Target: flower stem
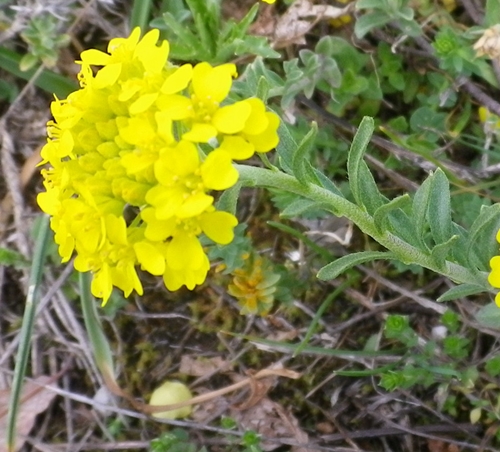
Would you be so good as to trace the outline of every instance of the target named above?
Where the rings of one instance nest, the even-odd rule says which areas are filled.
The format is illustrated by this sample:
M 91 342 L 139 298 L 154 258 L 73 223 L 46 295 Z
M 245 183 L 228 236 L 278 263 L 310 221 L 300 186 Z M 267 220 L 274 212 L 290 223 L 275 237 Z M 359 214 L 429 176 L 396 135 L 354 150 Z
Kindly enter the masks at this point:
M 261 168 L 251 167 L 244 165 L 235 165 L 240 175 L 240 181 L 245 185 L 281 189 L 317 202 L 335 215 L 340 217 L 344 216 L 351 221 L 364 233 L 392 252 L 400 260 L 406 264 L 415 264 L 431 270 L 448 278 L 456 283 L 461 283 L 477 285 L 489 290 L 486 272 L 474 272 L 460 265 L 447 261 L 442 265 L 438 265 L 429 253 L 424 252 L 386 230 L 378 231 L 372 216 L 355 204 L 346 199 L 319 186 L 311 184 L 304 185 L 294 177 L 284 173 Z

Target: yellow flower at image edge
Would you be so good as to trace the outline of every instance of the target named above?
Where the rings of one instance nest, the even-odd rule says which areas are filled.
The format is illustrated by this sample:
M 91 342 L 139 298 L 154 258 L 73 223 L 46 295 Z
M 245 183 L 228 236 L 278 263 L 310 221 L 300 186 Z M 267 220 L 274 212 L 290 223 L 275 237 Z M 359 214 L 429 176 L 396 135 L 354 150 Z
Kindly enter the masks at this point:
M 270 4 L 274 4 L 276 0 L 261 0 L 264 2 Z
M 494 256 L 490 261 L 491 272 L 488 277 L 488 281 L 490 285 L 496 288 L 500 288 L 500 256 Z M 500 307 L 500 292 L 496 295 L 495 299 L 496 305 Z M 496 236 L 497 241 L 500 242 L 500 229 Z
M 107 302 L 114 287 L 119 287 L 127 297 L 133 290 L 142 295 L 143 289 L 137 271 L 138 267 L 151 274 L 161 276 L 168 290 L 176 290 L 183 286 L 192 289 L 205 281 L 210 264 L 200 240 L 202 234 L 218 244 L 226 244 L 232 241 L 237 220 L 232 214 L 216 210 L 212 192 L 228 189 L 236 183 L 238 175 L 231 161 L 250 157 L 256 152 L 267 152 L 278 144 L 279 117 L 267 111 L 262 101 L 254 98 L 232 103 L 226 101 L 237 68 L 230 64 L 213 67 L 207 63 L 177 67 L 168 63 L 169 46 L 167 41 L 158 42 L 159 30 L 152 30 L 140 38 L 141 32 L 137 27 L 129 37 L 111 39 L 106 52 L 93 49 L 81 53 L 80 88 L 63 100 L 55 99 L 50 106 L 54 119 L 47 124 L 48 140 L 41 152 L 43 163 L 51 166 L 42 170 L 45 191 L 39 194 L 38 203 L 42 210 L 51 216 L 51 224 L 62 260 L 67 261 L 76 253 L 74 264 L 78 271 L 93 273 L 92 293 Z M 205 154 L 200 152 L 196 143 L 215 143 L 215 149 Z M 90 66 L 102 66 L 95 75 Z
M 488 281 L 490 284 L 492 286 L 500 289 L 500 256 L 495 256 L 490 259 L 490 263 L 491 271 L 488 277 Z M 500 292 L 495 296 L 495 301 L 498 307 L 500 307 Z M 496 239 L 500 244 L 500 229 L 496 235 Z

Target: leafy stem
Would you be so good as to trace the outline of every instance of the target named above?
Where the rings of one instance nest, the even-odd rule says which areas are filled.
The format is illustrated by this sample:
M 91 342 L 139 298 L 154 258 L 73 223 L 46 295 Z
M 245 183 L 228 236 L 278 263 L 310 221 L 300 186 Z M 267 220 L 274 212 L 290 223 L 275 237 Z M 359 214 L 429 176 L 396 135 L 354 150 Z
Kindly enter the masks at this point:
M 314 184 L 300 182 L 294 177 L 284 173 L 261 168 L 252 167 L 244 165 L 235 165 L 240 175 L 240 181 L 245 185 L 279 189 L 293 193 L 318 203 L 337 216 L 344 216 L 354 223 L 364 233 L 368 235 L 391 252 L 395 258 L 406 264 L 416 264 L 440 274 L 457 283 L 473 284 L 482 287 L 486 290 L 490 289 L 485 272 L 474 272 L 460 265 L 446 260 L 442 265 L 438 265 L 429 252 L 425 252 L 419 249 L 386 230 L 379 230 L 376 226 L 373 216 L 368 213 L 362 208 L 341 196 Z

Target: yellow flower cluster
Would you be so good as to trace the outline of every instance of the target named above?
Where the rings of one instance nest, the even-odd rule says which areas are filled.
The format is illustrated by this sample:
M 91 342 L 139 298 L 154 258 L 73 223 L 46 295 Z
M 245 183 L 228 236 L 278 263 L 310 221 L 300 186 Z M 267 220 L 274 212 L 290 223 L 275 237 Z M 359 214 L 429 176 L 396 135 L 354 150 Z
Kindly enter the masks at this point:
M 214 67 L 207 63 L 176 67 L 168 62 L 169 45 L 167 41 L 158 42 L 159 30 L 151 30 L 140 40 L 141 31 L 136 27 L 129 37 L 112 39 L 108 46 L 108 53 L 93 49 L 81 53 L 80 89 L 63 100 L 56 99 L 50 106 L 54 120 L 47 123 L 48 141 L 42 150 L 43 163 L 50 163 L 49 169 L 42 170 L 45 191 L 39 194 L 38 202 L 43 211 L 51 216 L 51 224 L 62 260 L 67 262 L 76 251 L 74 266 L 79 271 L 93 272 L 92 293 L 107 302 L 114 285 L 128 296 L 133 290 L 142 295 L 143 289 L 136 270 L 138 266 L 149 273 L 162 276 L 166 287 L 173 292 L 184 285 L 190 289 L 204 282 L 210 264 L 198 238 L 202 233 L 218 244 L 228 244 L 233 238 L 233 228 L 238 222 L 232 214 L 214 209 L 212 191 L 227 189 L 236 183 L 239 175 L 231 163 L 235 159 L 247 159 L 257 152 L 266 152 L 277 146 L 279 118 L 266 110 L 262 100 L 252 98 L 233 103 L 226 102 L 237 69 L 232 63 Z M 95 74 L 90 66 L 102 66 Z

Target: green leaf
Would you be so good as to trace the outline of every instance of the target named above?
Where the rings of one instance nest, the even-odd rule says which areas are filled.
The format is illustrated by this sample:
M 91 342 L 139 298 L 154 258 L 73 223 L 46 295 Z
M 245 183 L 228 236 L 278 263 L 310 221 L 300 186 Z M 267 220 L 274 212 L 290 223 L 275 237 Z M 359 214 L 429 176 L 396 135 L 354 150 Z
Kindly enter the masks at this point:
M 259 36 L 247 36 L 243 39 L 237 39 L 233 41 L 234 47 L 234 53 L 239 56 L 249 54 L 266 58 L 280 58 L 282 54 L 272 49 L 267 39 L 267 38 Z
M 431 251 L 431 255 L 435 262 L 440 268 L 445 269 L 445 262 L 452 249 L 456 244 L 457 240 L 459 239 L 459 235 L 452 235 L 448 241 L 435 245 Z
M 484 27 L 490 27 L 496 24 L 500 23 L 500 2 L 497 0 L 486 0 L 485 14 L 484 19 Z
M 345 271 L 357 265 L 376 260 L 389 259 L 397 259 L 392 252 L 365 251 L 361 252 L 350 254 L 337 259 L 320 269 L 317 275 L 318 279 L 323 280 L 330 280 L 335 278 Z
M 295 150 L 293 154 L 292 161 L 292 168 L 293 174 L 303 185 L 307 185 L 309 183 L 309 179 L 307 176 L 305 163 L 314 144 L 318 130 L 318 126 L 316 122 L 313 121 L 310 131 L 308 132 L 299 145 Z
M 150 15 L 151 14 L 152 2 L 151 0 L 134 0 L 131 14 L 130 19 L 130 26 L 132 29 L 136 27 L 140 27 L 142 32 L 145 33 L 148 27 Z
M 55 94 L 59 98 L 65 98 L 72 92 L 78 89 L 78 84 L 60 75 L 48 70 L 42 70 L 40 74 L 34 79 L 34 84 L 40 88 L 51 94 Z M 19 66 L 22 56 L 11 50 L 0 46 L 0 68 L 1 68 L 22 79 L 27 80 L 31 80 L 38 72 L 33 69 L 24 72 L 20 70 Z
M 259 4 L 255 3 L 239 23 L 232 24 L 230 32 L 225 39 L 228 41 L 232 41 L 235 39 L 243 39 L 247 34 L 248 29 L 254 20 L 259 9 Z M 219 43 L 223 45 L 223 42 Z
M 430 199 L 431 181 L 429 175 L 428 178 L 423 182 L 414 195 L 412 206 L 413 218 L 413 222 L 415 229 L 416 239 L 422 249 L 428 249 L 424 239 L 428 223 L 427 222 L 427 216 Z
M 353 139 L 348 155 L 347 166 L 349 182 L 349 186 L 356 202 L 360 206 L 364 206 L 363 198 L 364 192 L 362 185 L 363 181 L 361 178 L 361 170 L 364 154 L 372 136 L 374 128 L 374 122 L 372 118 L 368 117 L 364 117 Z
M 268 99 L 282 94 L 284 82 L 279 75 L 267 68 L 263 61 L 262 57 L 257 57 L 252 63 L 248 64 L 244 72 L 239 80 L 235 80 L 233 86 L 238 93 L 241 93 L 241 97 L 248 97 L 255 96 L 257 92 L 260 79 L 263 77 L 269 85 Z
M 437 245 L 448 241 L 452 234 L 451 206 L 450 195 L 449 182 L 444 172 L 439 167 L 430 177 L 430 187 L 428 213 L 428 218 L 433 239 Z
M 393 231 L 397 231 L 397 235 L 402 239 L 408 243 L 418 248 L 422 247 L 421 237 L 416 233 L 415 229 L 415 225 L 413 219 L 408 216 L 403 210 L 397 209 L 389 212 L 389 220 Z
M 212 56 L 215 56 L 216 52 L 216 47 L 217 37 L 220 31 L 220 2 L 213 0 L 185 0 L 192 13 L 198 35 L 199 35 L 200 43 L 206 52 Z
M 276 148 L 279 158 L 281 167 L 284 171 L 293 176 L 293 157 L 296 151 L 298 146 L 295 140 L 291 134 L 288 127 L 284 121 L 280 121 L 280 124 L 278 130 L 278 134 L 280 139 L 278 144 Z
M 406 21 L 412 21 L 414 18 L 414 11 L 412 8 L 408 7 L 403 7 L 398 11 L 397 16 L 402 19 Z
M 317 179 L 322 187 L 340 197 L 344 198 L 344 196 L 340 190 L 335 184 L 335 183 L 319 170 L 317 168 L 313 168 Z
M 266 103 L 268 98 L 270 85 L 269 84 L 268 80 L 263 76 L 262 75 L 259 79 L 256 92 L 256 97 L 260 99 L 265 103 Z
M 485 369 L 488 374 L 493 378 L 497 377 L 500 373 L 500 356 L 494 356 L 485 363 Z
M 387 203 L 377 208 L 373 214 L 373 218 L 375 225 L 380 232 L 387 229 L 388 218 L 388 214 L 394 210 L 404 207 L 410 203 L 410 198 L 408 194 L 404 194 L 395 198 L 391 200 Z
M 469 265 L 469 257 L 467 254 L 467 247 L 468 241 L 469 231 L 464 228 L 456 223 L 452 223 L 453 231 L 452 229 L 452 234 L 458 236 L 458 240 L 452 250 L 453 260 L 458 264 L 463 266 L 467 268 Z
M 500 308 L 493 302 L 480 308 L 478 312 L 475 315 L 476 321 L 481 325 L 487 328 L 496 330 L 500 330 Z
M 178 38 L 171 42 L 171 50 L 170 54 L 171 58 L 183 61 L 189 61 L 190 59 L 201 60 L 206 53 L 202 44 L 199 40 L 197 36 L 184 25 L 179 22 L 171 13 L 164 13 L 163 19 L 170 33 Z M 211 58 L 208 54 L 207 58 Z
M 495 204 L 490 206 L 483 206 L 480 211 L 479 215 L 471 226 L 469 236 L 466 253 L 469 259 L 469 262 L 472 268 L 477 268 L 481 270 L 489 270 L 489 259 L 493 256 L 498 245 L 496 241 L 496 234 L 500 227 L 500 204 Z
M 2 247 L 0 247 L 0 266 L 12 266 L 16 268 L 28 267 L 30 264 L 24 257 L 23 255 L 15 251 Z
M 356 9 L 358 10 L 371 8 L 375 9 L 379 9 L 384 8 L 385 4 L 384 6 L 381 0 L 358 0 L 356 3 Z
M 387 198 L 381 194 L 370 170 L 364 160 L 362 160 L 359 165 L 359 169 L 358 174 L 359 182 L 358 186 L 364 208 L 365 207 L 367 212 L 373 215 L 376 210 L 388 202 Z
M 234 215 L 236 214 L 237 203 L 240 191 L 242 186 L 241 182 L 237 182 L 234 186 L 227 189 L 223 191 L 219 198 L 217 202 L 217 209 L 223 211 L 228 212 Z
M 423 34 L 422 29 L 418 22 L 414 20 L 408 20 L 400 19 L 398 24 L 400 29 L 402 33 L 411 37 L 417 37 L 422 35 Z
M 376 12 L 369 13 L 362 16 L 357 19 L 354 30 L 357 38 L 360 39 L 373 29 L 384 25 L 390 21 L 391 17 L 386 13 L 382 11 L 374 11 Z
M 40 62 L 39 58 L 35 55 L 29 53 L 24 55 L 23 56 L 19 63 L 19 69 L 23 72 L 25 72 L 33 68 L 36 64 Z
M 15 447 L 17 417 L 19 410 L 22 386 L 25 375 L 30 352 L 31 339 L 33 336 L 33 329 L 40 289 L 46 255 L 50 234 L 50 223 L 48 215 L 43 215 L 37 234 L 33 258 L 33 262 L 30 273 L 23 320 L 21 326 L 19 347 L 16 356 L 14 373 L 8 407 L 6 435 L 6 442 L 9 451 L 17 450 Z
M 97 303 L 91 293 L 91 281 L 92 277 L 90 272 L 79 273 L 79 282 L 81 294 L 81 303 L 85 327 L 91 343 L 93 355 L 97 366 L 102 374 L 104 380 L 111 390 L 118 387 L 115 377 L 113 355 L 108 341 L 104 333 L 101 320 L 97 310 Z
M 317 211 L 318 207 L 318 202 L 307 199 L 299 198 L 294 201 L 283 209 L 280 214 L 280 217 L 285 218 L 290 218 L 299 217 L 303 215 L 304 213 L 312 211 Z
M 453 300 L 464 297 L 484 292 L 485 290 L 483 287 L 471 284 L 460 284 L 448 290 L 440 296 L 437 300 L 439 302 L 443 302 Z

